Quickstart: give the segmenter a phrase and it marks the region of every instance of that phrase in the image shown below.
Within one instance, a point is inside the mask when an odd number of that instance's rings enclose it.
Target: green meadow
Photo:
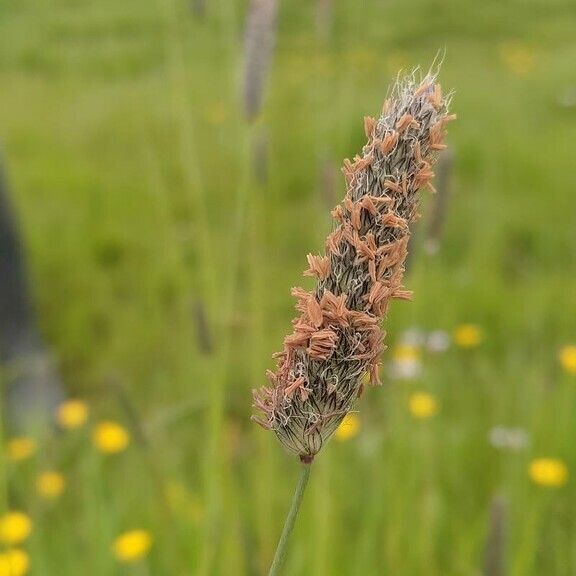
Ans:
[[[34,439],[30,452],[15,449],[9,429],[5,434],[0,476],[1,514],[20,510],[31,522],[29,533],[12,539],[0,520],[1,555],[14,548],[26,552],[32,576],[257,576],[267,574],[298,475],[299,463],[273,436],[250,421],[253,388],[261,386],[294,316],[291,286],[313,287],[311,279],[302,277],[307,254],[321,251],[331,227],[330,211],[346,192],[339,167],[364,146],[363,116],[377,115],[396,74],[443,59],[439,78],[459,119],[449,125],[447,140],[454,155],[444,227],[437,253],[426,250],[426,233],[436,198],[425,190],[405,284],[414,293],[413,302],[393,301],[386,325],[388,350],[382,355],[382,387],[368,387],[358,403],[353,426],[330,441],[316,459],[283,571],[286,576],[568,576],[576,573],[576,347],[576,172],[576,4],[568,0],[364,0],[337,0],[329,27],[318,26],[314,2],[281,1],[276,42],[261,113],[252,123],[245,120],[242,101],[243,41],[248,2],[207,0],[203,16],[187,0],[133,0],[0,0],[0,140],[27,254],[29,273],[40,324],[69,394],[88,407],[88,422]],[[129,562],[112,546],[120,534],[143,529],[153,543]],[[130,437],[109,454],[95,435],[99,422],[117,422]],[[66,481],[57,497],[38,489],[38,474],[56,470]],[[450,345],[443,351],[432,351],[420,334],[440,330]],[[0,556],[0,576],[20,574]],[[266,166],[254,162],[256,150],[266,150]],[[411,369],[403,379],[394,370],[409,362]]]

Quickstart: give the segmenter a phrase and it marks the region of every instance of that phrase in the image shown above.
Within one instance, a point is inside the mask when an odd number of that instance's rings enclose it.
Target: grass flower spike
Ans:
[[[327,239],[324,255],[308,255],[309,268],[303,274],[317,278],[316,290],[292,289],[299,315],[293,322],[294,330],[284,341],[284,350],[277,355],[277,370],[268,372],[269,385],[254,393],[255,405],[260,413],[254,420],[276,433],[281,442],[305,462],[310,462],[353,407],[363,388],[363,377],[367,372],[373,385],[379,382],[378,369],[384,334],[380,325],[392,299],[410,299],[410,294],[402,285],[404,266],[410,234],[409,223],[417,217],[419,189],[427,186],[432,189],[432,166],[439,151],[446,147],[442,142],[445,125],[455,117],[448,114],[449,99],[444,97],[434,74],[429,73],[420,81],[415,73],[399,79],[395,84],[379,118],[366,117],[363,124],[368,142],[353,161],[345,160],[343,170],[346,182],[346,197],[332,212],[334,227]]]

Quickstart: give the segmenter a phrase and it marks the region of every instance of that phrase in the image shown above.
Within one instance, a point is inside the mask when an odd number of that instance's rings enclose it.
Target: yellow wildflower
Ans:
[[[112,549],[115,556],[118,561],[128,563],[138,561],[147,555],[152,545],[152,537],[146,530],[132,530],[122,534],[114,541]]]
[[[55,499],[59,497],[65,489],[66,483],[65,479],[62,474],[54,471],[47,471],[40,474],[37,478],[36,487],[38,492],[43,498],[50,499]]]
[[[57,421],[60,426],[65,429],[74,429],[82,427],[86,423],[88,416],[88,408],[86,403],[80,400],[68,400],[60,405],[57,411]]]
[[[95,445],[102,453],[112,454],[122,452],[128,446],[130,439],[129,432],[116,422],[108,421],[104,421],[97,424],[94,429],[92,438]]]
[[[474,324],[463,324],[454,330],[454,341],[456,345],[465,348],[473,348],[479,346],[482,341],[483,337],[482,331],[480,327]]]
[[[419,419],[426,419],[434,416],[438,411],[438,405],[435,397],[430,394],[423,392],[413,393],[409,398],[409,410],[413,417]]]
[[[16,437],[7,441],[6,452],[8,459],[15,461],[22,461],[34,455],[37,449],[37,444],[35,440],[29,437]]]
[[[0,553],[0,576],[24,576],[28,572],[30,564],[29,557],[25,551],[18,549],[13,549]]]
[[[349,440],[357,435],[360,427],[360,418],[355,414],[351,413],[346,415],[335,432],[335,436],[338,440],[343,441]]]
[[[29,517],[24,513],[17,511],[10,511],[2,516],[0,519],[0,541],[9,545],[16,545],[26,541],[32,530],[32,523]]]
[[[533,482],[541,486],[550,487],[559,487],[564,485],[568,480],[569,473],[566,465],[561,460],[552,458],[540,458],[532,461],[529,467],[529,474]]]
[[[562,367],[565,371],[571,374],[576,374],[576,345],[566,345],[560,349],[559,354],[559,360]]]

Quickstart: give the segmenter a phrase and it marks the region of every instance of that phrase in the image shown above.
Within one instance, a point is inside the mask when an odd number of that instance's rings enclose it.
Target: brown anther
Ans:
[[[424,82],[415,90],[414,95],[415,97],[419,96],[431,88],[432,84]]]
[[[353,227],[356,231],[360,230],[362,225],[361,222],[361,206],[357,203],[355,203],[351,212],[351,223]]]
[[[386,196],[371,196],[369,195],[365,197],[368,198],[376,205],[381,205],[388,206],[392,205],[395,201],[391,198]]]
[[[335,219],[341,222],[343,221],[344,215],[344,211],[341,205],[339,203],[331,212],[331,216]]]
[[[439,122],[443,125],[457,119],[457,114],[451,114],[446,116],[445,116],[440,119]]]
[[[380,143],[380,151],[384,154],[388,154],[396,145],[398,141],[399,137],[398,132],[393,131],[388,133]]]
[[[434,176],[434,172],[430,169],[430,165],[426,162],[421,169],[417,172],[415,177],[414,184],[415,188],[418,189],[427,184]]]
[[[414,145],[414,157],[417,163],[419,164],[423,162],[423,160],[421,152],[421,146],[419,141],[416,141]]]
[[[372,259],[368,261],[368,269],[370,278],[372,282],[376,282],[377,280],[376,267],[376,263],[374,259]]]
[[[356,156],[354,162],[352,166],[352,172],[358,172],[365,169],[367,167],[372,164],[374,158],[372,152],[366,156],[362,157]]]
[[[379,364],[377,363],[373,363],[370,367],[370,383],[373,385],[380,385],[381,383],[379,376]]]
[[[326,240],[326,249],[332,254],[340,256],[341,255],[340,250],[340,243],[342,239],[343,231],[341,226],[329,234]]]
[[[394,292],[392,296],[393,298],[403,300],[412,300],[413,294],[413,292],[409,290],[401,290],[399,289]]]
[[[298,348],[299,347],[305,347],[308,345],[309,335],[303,332],[294,332],[293,334],[289,335],[284,338],[284,342],[285,346],[290,347]]]
[[[374,129],[376,125],[376,121],[375,118],[369,116],[365,116],[364,119],[364,128],[366,136],[366,137],[370,139],[373,135]]]
[[[371,216],[376,216],[379,212],[374,203],[371,196],[363,196],[361,200],[359,201],[359,205],[368,212]]]
[[[441,88],[439,84],[435,84],[434,89],[428,96],[429,101],[433,105],[436,110],[439,110],[443,105],[443,101]]]
[[[306,311],[309,319],[311,323],[315,328],[319,328],[323,324],[323,319],[322,310],[318,302],[314,296],[308,300],[307,310]]]
[[[392,212],[388,212],[382,216],[382,225],[393,228],[408,228],[408,224],[405,219]]]
[[[403,132],[406,128],[410,127],[415,128],[419,128],[419,124],[410,113],[405,113],[398,121],[396,125],[396,129],[399,133]]]
[[[296,390],[297,390],[303,386],[305,382],[305,378],[303,377],[298,377],[290,384],[286,387],[284,391],[286,396],[290,398]]]
[[[349,326],[348,317],[349,312],[346,306],[346,302],[347,294],[341,294],[337,296],[328,290],[325,290],[320,300],[320,306],[322,307],[323,315],[326,318],[327,322],[330,321],[345,327]]]
[[[309,268],[304,271],[304,276],[316,276],[320,280],[325,280],[328,276],[330,272],[330,261],[329,257],[309,254],[308,253],[307,257]]]
[[[389,179],[385,179],[383,184],[387,189],[391,190],[400,194],[402,193],[402,189],[399,184]]]
[[[311,358],[320,359],[326,359],[331,356],[338,341],[338,336],[332,329],[324,329],[316,332],[310,337],[309,345],[307,351]]]

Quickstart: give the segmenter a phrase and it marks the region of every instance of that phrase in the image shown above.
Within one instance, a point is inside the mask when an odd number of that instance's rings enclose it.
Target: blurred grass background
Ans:
[[[30,272],[42,328],[53,349],[70,393],[88,401],[92,422],[113,418],[132,432],[128,451],[113,456],[99,454],[91,444],[89,428],[44,439],[41,450],[23,462],[6,462],[4,484],[10,507],[28,512],[35,526],[27,546],[33,575],[103,574],[266,574],[299,468],[272,436],[250,423],[251,389],[260,386],[293,316],[290,286],[311,281],[300,278],[307,253],[321,250],[330,225],[329,209],[345,193],[339,175],[335,191],[324,191],[322,171],[359,151],[364,143],[362,116],[377,114],[397,70],[429,65],[439,50],[445,50],[441,84],[455,91],[453,107],[460,120],[450,126],[448,140],[455,153],[454,179],[441,252],[431,257],[418,247],[405,284],[414,291],[414,302],[393,305],[387,327],[391,348],[407,327],[453,332],[461,324],[474,323],[483,334],[481,345],[469,350],[453,346],[443,354],[421,353],[422,374],[406,382],[384,377],[384,387],[368,390],[359,403],[360,430],[347,442],[332,441],[317,460],[286,564],[286,575],[390,574],[439,576],[481,574],[493,498],[500,493],[507,501],[509,575],[567,575],[576,572],[575,481],[553,490],[533,483],[527,471],[532,458],[556,458],[576,472],[576,380],[557,361],[560,348],[576,341],[576,230],[572,197],[576,110],[576,5],[568,0],[519,0],[447,3],[435,0],[335,1],[330,33],[318,34],[314,2],[282,2],[277,42],[264,111],[252,127],[243,118],[241,99],[242,46],[247,3],[207,0],[205,15],[196,16],[189,3],[172,0],[9,2],[0,3],[0,129],[29,260]],[[117,534],[135,527],[149,530],[155,542],[148,557],[133,565],[117,564],[109,548]],[[62,470],[68,487],[58,501],[47,503],[34,492],[34,475],[46,468]],[[521,428],[531,442],[522,450],[496,449],[487,439],[494,426]],[[249,166],[255,132],[268,134],[268,180],[260,183]],[[433,394],[439,407],[435,417],[418,421],[408,411],[408,399],[415,390]],[[383,356],[384,374],[393,357],[393,349]]]

